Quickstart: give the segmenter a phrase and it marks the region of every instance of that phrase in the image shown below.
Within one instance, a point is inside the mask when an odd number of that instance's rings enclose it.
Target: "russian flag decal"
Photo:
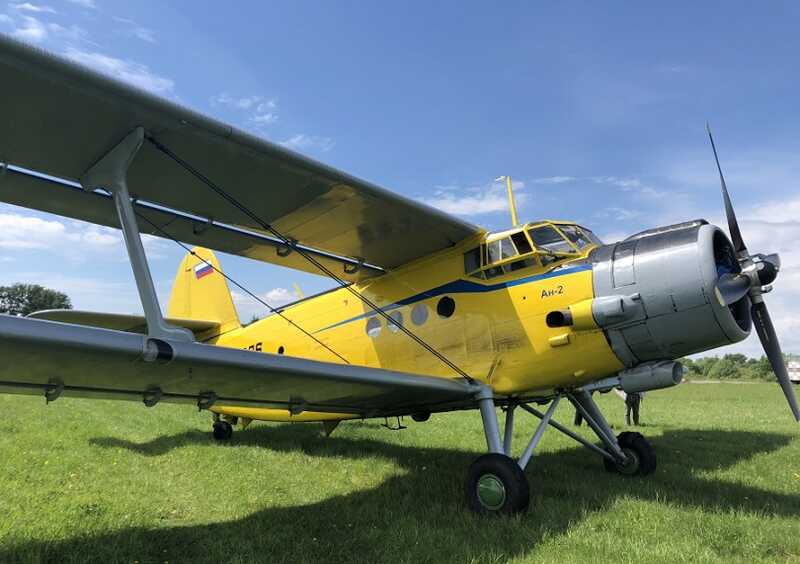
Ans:
[[[194,267],[194,272],[197,280],[214,272],[213,267],[209,264],[204,262],[199,264]]]

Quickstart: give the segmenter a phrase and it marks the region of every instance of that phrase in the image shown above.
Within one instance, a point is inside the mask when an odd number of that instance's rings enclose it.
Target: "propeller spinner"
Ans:
[[[720,179],[729,230],[741,271],[737,273],[727,273],[721,275],[716,287],[717,298],[725,305],[730,305],[749,296],[752,316],[758,336],[789,405],[795,419],[800,422],[800,412],[784,359],[772,321],[762,295],[772,290],[770,285],[776,278],[781,266],[778,254],[764,255],[760,254],[750,255],[744,243],[723,175],[710,126],[706,124]]]

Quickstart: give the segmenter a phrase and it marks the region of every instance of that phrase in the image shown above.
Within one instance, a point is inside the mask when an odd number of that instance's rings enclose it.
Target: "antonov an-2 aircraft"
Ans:
[[[656,469],[656,454],[640,433],[614,433],[591,397],[593,391],[644,391],[676,385],[683,377],[677,358],[744,340],[754,325],[796,419],[800,414],[763,297],[780,270],[778,255],[750,254],[745,245],[720,171],[730,236],[702,219],[648,230],[611,244],[603,244],[589,229],[568,221],[535,221],[495,234],[34,48],[4,38],[0,41],[0,162],[0,201],[121,229],[144,311],[143,317],[71,311],[42,311],[28,318],[0,316],[0,392],[42,395],[49,403],[63,396],[139,400],[150,408],[160,402],[193,404],[212,413],[214,437],[229,440],[234,425],[247,426],[252,420],[322,422],[330,433],[339,420],[409,416],[420,422],[437,412],[478,408],[489,450],[469,467],[465,484],[466,506],[480,514],[517,513],[529,507],[529,486],[524,471],[548,425],[559,430],[602,457],[606,469],[625,475],[649,475]],[[240,324],[228,287],[228,278],[209,248],[332,278],[337,289],[276,309],[273,315],[245,327]],[[140,238],[142,232],[194,246],[179,266],[165,317],[160,309]],[[553,412],[564,397],[581,413],[600,441],[593,444],[552,419]],[[519,458],[512,458],[512,430],[518,408],[541,420]],[[505,430],[500,434],[497,408],[505,412]]]

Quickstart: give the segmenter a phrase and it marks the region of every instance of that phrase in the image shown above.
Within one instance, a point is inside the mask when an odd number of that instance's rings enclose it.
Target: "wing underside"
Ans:
[[[88,169],[135,128],[142,126],[149,137],[218,185],[259,218],[290,239],[321,252],[390,269],[451,246],[480,231],[475,226],[189,110],[0,35],[0,75],[4,78],[0,94],[0,160],[18,167],[76,183]],[[188,214],[201,223],[215,223],[268,236],[261,223],[223,200],[153,142],[145,142],[128,171],[128,190],[139,201]],[[108,204],[86,192],[70,196],[73,202],[59,211],[48,204],[47,198],[29,197],[19,179],[8,175],[0,184],[0,199],[107,225],[115,222],[106,217]],[[275,246],[244,235],[239,240],[231,230],[222,235],[211,230],[206,241],[202,229],[190,224],[175,226],[172,236],[179,239],[194,228],[193,243],[269,262],[277,262]],[[232,237],[240,248],[230,242],[225,249],[219,238]]]
[[[414,375],[379,369],[321,362],[194,343],[157,342],[137,334],[34,319],[0,315],[0,392],[56,396],[141,400],[156,398],[164,402],[194,404],[211,401],[228,406],[281,408],[297,414],[306,411],[357,414],[364,417],[403,415],[423,411],[439,411],[471,407],[476,389],[463,381]]]

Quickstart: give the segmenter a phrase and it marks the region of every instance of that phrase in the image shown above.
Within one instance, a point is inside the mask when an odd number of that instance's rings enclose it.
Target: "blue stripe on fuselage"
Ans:
[[[386,312],[430,298],[446,294],[481,293],[490,292],[538,281],[567,275],[592,269],[591,264],[582,264],[577,266],[555,270],[547,273],[529,276],[505,282],[487,285],[477,283],[470,280],[460,279],[414,295],[382,308]],[[317,333],[374,315],[374,312],[367,312],[357,316],[341,321],[315,331]]]

